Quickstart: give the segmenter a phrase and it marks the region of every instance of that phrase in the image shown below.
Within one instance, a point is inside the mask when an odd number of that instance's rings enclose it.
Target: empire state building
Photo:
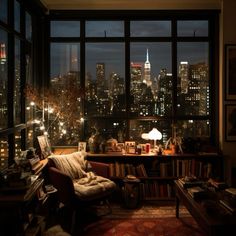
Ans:
[[[151,72],[150,74],[151,70],[151,65],[149,61],[149,57],[148,50],[147,48],[146,58],[146,62],[144,64],[144,78],[143,82],[147,84],[148,88],[149,87],[152,85],[151,76]]]

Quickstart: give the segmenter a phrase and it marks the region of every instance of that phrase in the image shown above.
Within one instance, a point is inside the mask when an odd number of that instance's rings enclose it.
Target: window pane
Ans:
[[[124,44],[120,43],[87,43],[86,46],[86,79],[85,83],[86,87],[86,93],[85,114],[91,116],[101,116],[118,115],[126,111],[125,94],[125,81],[124,72],[125,64],[124,66],[125,59],[124,48]]]
[[[86,21],[86,37],[124,37],[124,22],[122,21]]]
[[[95,133],[97,136],[98,144],[105,143],[108,139],[113,138],[117,140],[119,142],[124,142],[127,129],[127,123],[123,120],[113,119],[109,120],[105,119],[98,120],[100,121],[89,120],[85,122],[85,139],[88,143],[88,139],[94,135]],[[92,149],[88,145],[88,149]]]
[[[208,21],[178,21],[177,24],[177,35],[180,36],[198,37],[203,36],[207,37],[208,35]]]
[[[51,37],[79,37],[80,35],[80,21],[51,21]]]
[[[131,21],[130,24],[130,33],[131,37],[170,37],[171,35],[171,21]]]
[[[15,124],[19,124],[21,121],[21,86],[20,69],[20,40],[16,39],[15,40],[15,80],[14,87],[15,85],[14,92],[14,101],[15,119]]]
[[[0,75],[0,130],[6,128],[7,128],[8,116],[7,100],[8,88],[8,78],[7,80],[8,75],[7,70],[8,70],[7,59],[7,33],[2,30],[0,30]]]
[[[131,73],[130,93],[131,95],[130,107],[132,115],[143,116],[166,115],[170,114],[172,107],[172,93],[173,91],[171,65],[171,43],[132,43],[130,47],[131,51],[130,55],[131,59],[130,73]]]
[[[200,42],[196,43],[178,43],[178,76],[177,107],[177,111],[179,115],[209,115],[210,96],[209,91],[209,81],[208,48],[208,43]]]
[[[51,52],[50,67],[51,71],[50,78],[50,82],[51,86],[49,91],[44,90],[47,94],[44,106],[45,127],[45,131],[48,132],[53,145],[77,145],[78,141],[81,107],[80,75],[80,43],[51,43]]]
[[[8,0],[0,0],[0,20],[4,22],[5,23],[7,23],[8,15],[8,8],[7,10],[8,6]]]
[[[154,120],[131,120],[130,125],[130,140],[134,140],[138,142],[139,143],[148,143],[150,142],[153,146],[153,140],[148,140],[142,139],[141,135],[144,133],[149,133],[153,128],[157,128],[162,134],[162,139],[159,141],[157,141],[157,145],[159,142],[159,144],[164,145],[169,138],[170,138],[172,134],[171,127],[171,122],[167,120],[158,120],[160,121]]]
[[[8,156],[9,158],[8,150],[9,152],[8,145],[8,141],[7,137],[1,137],[0,142],[0,171],[8,167]]]
[[[29,41],[33,40],[32,39],[32,21],[31,16],[27,11],[26,13],[25,25],[26,35],[26,39]]]
[[[19,32],[20,32],[20,5],[18,1],[16,0],[14,2],[14,29]]]

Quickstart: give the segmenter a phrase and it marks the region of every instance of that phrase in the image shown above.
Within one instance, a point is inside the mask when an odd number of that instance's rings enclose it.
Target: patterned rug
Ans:
[[[184,206],[180,206],[180,217],[178,220],[175,216],[175,205],[167,205],[151,204],[149,205],[142,206],[136,209],[128,209],[123,207],[119,205],[112,205],[112,214],[107,215],[102,217],[98,220],[87,225],[84,232],[79,235],[86,236],[206,236],[200,228],[196,222],[191,216]],[[103,211],[101,209],[97,211],[100,213]]]

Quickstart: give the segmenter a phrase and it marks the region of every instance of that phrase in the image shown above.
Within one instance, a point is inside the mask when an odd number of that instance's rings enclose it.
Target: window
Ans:
[[[212,67],[214,53],[210,44],[214,45],[214,40],[217,36],[214,25],[217,14],[213,12],[201,16],[197,13],[189,16],[186,12],[172,18],[171,12],[165,16],[158,15],[158,11],[154,14],[147,12],[147,13],[131,15],[125,13],[121,14],[115,12],[113,17],[104,14],[96,15],[96,20],[88,14],[80,19],[71,21],[55,20],[50,20],[51,50],[50,67],[51,71],[50,76],[51,86],[56,87],[63,83],[68,83],[69,79],[66,75],[70,69],[80,75],[75,78],[83,92],[81,98],[81,105],[78,109],[78,118],[82,121],[76,131],[78,140],[73,138],[74,142],[69,138],[76,135],[74,130],[72,135],[68,132],[60,135],[59,139],[67,140],[67,144],[77,145],[77,141],[87,141],[91,134],[95,132],[100,133],[101,139],[106,140],[110,137],[116,138],[120,142],[127,140],[132,140],[143,143],[147,141],[141,139],[141,134],[150,131],[154,126],[161,131],[163,136],[162,140],[163,144],[171,137],[174,129],[182,138],[201,138],[214,141],[212,128],[215,124],[212,116],[214,109],[212,100],[214,96],[214,91],[210,89],[216,81],[212,76],[214,67]],[[70,26],[68,30],[59,31],[58,27],[62,27],[66,24]],[[58,130],[58,124],[54,123],[55,128],[50,126],[51,130]],[[53,146],[58,144],[51,138]],[[75,28],[72,35],[70,27]],[[73,63],[76,57],[76,65]],[[70,45],[76,45],[74,48]]]
[[[29,110],[29,115],[24,108],[25,106],[28,112],[28,106],[24,96],[24,90],[26,83],[33,85],[35,82],[32,75],[32,43],[33,39],[32,34],[32,8],[26,3],[22,4],[22,1],[15,0],[11,1],[4,0],[0,0],[0,83],[0,160],[0,171],[1,171],[12,165],[16,156],[20,156],[22,150],[25,150],[28,145],[33,146],[33,125],[32,121],[34,114],[34,110]],[[32,120],[28,123],[28,118]],[[39,47],[40,43],[35,45]],[[26,143],[26,137],[29,138]]]
[[[8,107],[7,103],[8,87],[8,56],[7,54],[8,48],[7,33],[4,31],[0,29],[0,71],[1,69],[0,78],[0,124],[0,130],[3,129],[7,128],[8,124]]]

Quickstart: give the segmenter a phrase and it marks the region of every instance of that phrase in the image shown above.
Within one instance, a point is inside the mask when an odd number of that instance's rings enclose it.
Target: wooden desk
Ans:
[[[194,218],[205,232],[210,236],[215,236],[232,235],[232,232],[235,232],[236,220],[236,216],[234,216],[230,213],[222,206],[218,202],[219,199],[217,194],[211,193],[207,199],[201,200],[195,200],[188,194],[187,190],[182,187],[178,182],[178,179],[173,182],[175,183],[176,205],[176,217],[179,218],[179,206],[180,202],[185,206]]]

